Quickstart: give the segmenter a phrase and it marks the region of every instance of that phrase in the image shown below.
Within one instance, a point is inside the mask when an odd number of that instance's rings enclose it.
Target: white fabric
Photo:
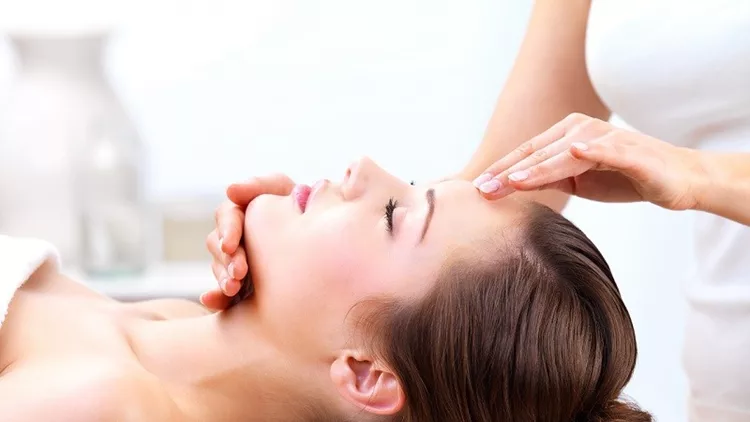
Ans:
[[[612,111],[637,130],[678,145],[713,151],[750,151],[750,0],[685,1],[681,0],[593,0],[590,14],[586,49],[588,70],[596,91]],[[691,421],[750,421],[750,320],[750,228],[709,214],[695,213],[693,276],[686,289],[690,307],[683,358],[691,389],[690,410]],[[749,202],[750,198],[737,198]]]
[[[45,261],[49,260],[59,267],[59,257],[55,248],[47,242],[31,238],[18,238],[0,235],[0,329],[7,314],[11,302],[16,292],[20,287]]]

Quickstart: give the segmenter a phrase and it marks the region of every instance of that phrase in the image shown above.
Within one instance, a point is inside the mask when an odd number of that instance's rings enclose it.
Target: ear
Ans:
[[[369,356],[365,356],[353,351],[342,351],[338,358],[332,363],[330,370],[330,376],[336,388],[343,397],[358,408],[379,415],[394,415],[401,410],[405,402],[405,394],[395,374]]]

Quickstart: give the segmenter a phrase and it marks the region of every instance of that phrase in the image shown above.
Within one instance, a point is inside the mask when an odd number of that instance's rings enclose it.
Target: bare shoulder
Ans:
[[[74,364],[62,371],[59,364],[54,370],[45,370],[44,365],[39,365],[31,369],[20,368],[0,377],[0,413],[9,420],[21,422],[30,421],[53,420],[63,422],[132,422],[149,420],[170,422],[182,420],[178,409],[161,385],[138,371],[131,371],[115,367],[107,368],[100,367],[93,371],[89,368],[84,369]]]
[[[166,319],[189,318],[207,315],[213,313],[198,303],[182,299],[156,299],[154,300],[130,303],[126,305],[132,310],[137,312],[146,314],[158,319]]]

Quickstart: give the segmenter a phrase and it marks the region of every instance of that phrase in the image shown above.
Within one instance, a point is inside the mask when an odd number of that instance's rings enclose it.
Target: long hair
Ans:
[[[413,303],[383,302],[368,321],[367,333],[373,336],[373,346],[396,373],[406,394],[406,406],[394,420],[401,422],[652,422],[651,416],[619,396],[632,375],[637,357],[636,340],[632,323],[607,262],[589,239],[567,219],[543,206],[535,204],[529,207],[526,221],[511,242],[500,246],[489,259],[460,258],[449,263],[433,289],[424,297]]]

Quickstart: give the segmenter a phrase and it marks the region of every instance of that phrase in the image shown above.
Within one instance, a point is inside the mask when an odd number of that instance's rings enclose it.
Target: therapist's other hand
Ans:
[[[255,177],[245,182],[232,184],[227,189],[228,200],[221,204],[217,209],[215,214],[216,228],[207,236],[206,245],[213,258],[212,270],[220,287],[204,293],[200,299],[201,303],[208,308],[218,310],[226,308],[229,304],[232,296],[239,292],[242,281],[249,271],[247,255],[241,242],[244,226],[245,209],[252,200],[263,194],[288,195],[294,187],[294,182],[284,174],[276,174],[268,176]]]
[[[489,167],[484,174],[474,181],[475,186],[489,199],[498,199],[516,191],[555,189],[587,199],[603,202],[624,202],[647,201],[668,209],[681,210],[694,208],[697,204],[697,194],[700,185],[706,178],[697,151],[679,147],[645,135],[614,127],[607,122],[580,114],[572,114],[549,129],[525,143]]]

